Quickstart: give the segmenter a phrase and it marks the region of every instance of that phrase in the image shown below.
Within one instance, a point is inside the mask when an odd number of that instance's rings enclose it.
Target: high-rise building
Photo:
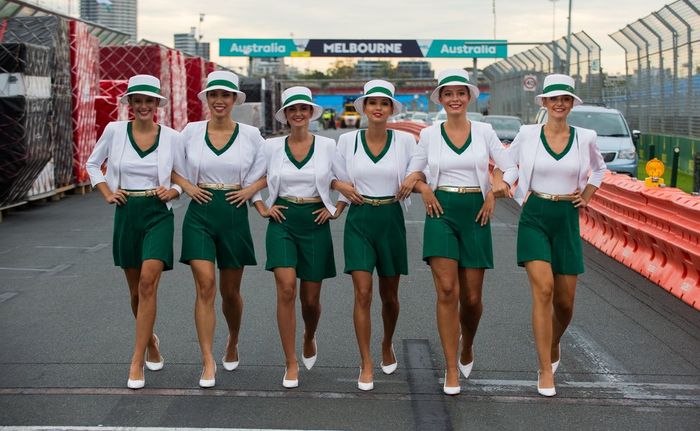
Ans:
[[[388,61],[374,60],[358,60],[355,66],[354,77],[358,79],[362,79],[366,80],[374,78],[382,78],[386,79],[386,71],[390,68],[390,64]]]
[[[286,68],[283,57],[276,57],[256,58],[258,57],[252,59],[251,65],[249,73],[253,77],[277,76],[279,77],[286,76]]]
[[[81,19],[87,20],[131,35],[129,42],[137,43],[137,0],[80,0],[80,15]]]
[[[208,42],[200,42],[197,40],[195,27],[192,26],[189,33],[182,33],[174,34],[174,48],[188,54],[201,57],[208,61],[210,55]]]

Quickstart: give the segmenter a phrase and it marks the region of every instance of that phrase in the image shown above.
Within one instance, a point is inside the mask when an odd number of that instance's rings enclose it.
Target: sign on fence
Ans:
[[[524,75],[522,83],[524,92],[525,91],[533,92],[536,90],[538,81],[537,76],[533,75]]]

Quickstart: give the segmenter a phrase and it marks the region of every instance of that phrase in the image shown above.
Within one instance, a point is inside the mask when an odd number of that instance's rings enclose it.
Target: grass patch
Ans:
[[[688,193],[692,193],[693,180],[693,176],[680,171],[679,170],[677,178],[677,188],[678,188]],[[648,176],[645,171],[645,166],[646,162],[639,161],[637,178],[642,181]],[[664,183],[668,186],[670,186],[671,178],[671,169],[667,167],[665,170],[663,177],[664,179]]]

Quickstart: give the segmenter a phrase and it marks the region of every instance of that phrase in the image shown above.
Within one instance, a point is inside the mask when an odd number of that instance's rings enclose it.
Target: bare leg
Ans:
[[[317,353],[313,342],[321,314],[320,292],[322,283],[302,280],[300,284],[300,296],[303,320],[305,325],[303,345],[303,353],[304,357],[309,358],[313,356]]]
[[[361,372],[360,381],[364,383],[368,383],[373,381],[373,366],[370,347],[371,329],[371,315],[370,311],[372,299],[372,273],[365,271],[353,271],[351,274],[353,282],[355,296],[353,316],[355,331],[361,358]]]
[[[460,321],[462,338],[462,350],[460,361],[463,364],[468,364],[473,361],[473,352],[472,348],[474,340],[483,310],[482,295],[483,282],[485,271],[484,269],[473,269],[459,268]]]
[[[136,268],[126,268],[124,270],[130,293],[130,305],[135,319],[137,315],[139,301],[138,298],[138,288],[140,276],[140,269]],[[148,346],[148,352],[147,357],[149,361],[156,362],[160,362],[162,359],[160,355],[159,347],[156,345],[155,336],[152,336]]]
[[[557,362],[560,358],[559,344],[564,333],[571,321],[573,315],[575,294],[577,278],[577,275],[562,275],[556,274],[554,278],[553,305],[554,312],[552,321],[553,333],[551,349],[551,354],[552,362]]]
[[[190,264],[194,279],[196,290],[196,294],[194,314],[197,333],[202,357],[203,371],[201,377],[203,379],[210,380],[215,378],[215,367],[216,362],[213,356],[213,343],[216,321],[215,305],[216,293],[216,282],[215,267],[213,262],[206,260],[191,260]]]
[[[229,337],[226,349],[225,356],[226,362],[231,362],[238,361],[238,353],[237,348],[243,309],[243,301],[240,293],[240,289],[243,272],[243,267],[231,269],[220,269],[220,290],[222,298],[222,309],[227,325],[229,333]]]
[[[294,380],[298,379],[298,367],[295,346],[296,314],[295,310],[296,290],[296,270],[293,268],[274,268],[274,273],[277,291],[277,318],[278,326],[286,363],[286,379],[290,380]]]
[[[525,262],[525,267],[527,271],[532,293],[532,318],[533,332],[539,361],[540,381],[541,387],[546,388],[554,387],[554,380],[551,368],[552,324],[552,308],[554,281],[550,262],[536,261]]]
[[[437,324],[445,358],[446,378],[445,386],[454,387],[459,386],[459,373],[457,364],[458,339],[460,330],[459,321],[459,285],[457,260],[439,257],[430,257],[430,264],[437,294],[436,309]]]
[[[136,333],[134,351],[132,357],[129,375],[129,379],[136,380],[143,379],[143,372],[145,351],[147,347],[152,340],[153,328],[155,322],[157,307],[157,289],[160,277],[162,273],[164,265],[161,260],[153,259],[146,259],[142,264],[138,285],[138,306],[136,320]]]

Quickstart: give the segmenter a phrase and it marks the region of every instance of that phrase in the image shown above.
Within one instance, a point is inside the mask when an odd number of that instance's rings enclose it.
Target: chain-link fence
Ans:
[[[659,10],[626,26],[609,36],[625,50],[626,68],[624,80],[617,82],[611,81],[605,88],[605,103],[623,112],[631,128],[642,131],[642,139],[638,146],[640,156],[645,160],[655,155],[668,164],[672,161],[674,149],[678,147],[679,169],[689,174],[693,172],[693,155],[700,150],[700,59],[694,53],[700,52],[700,0],[679,0],[665,6]]]
[[[526,122],[532,122],[538,109],[533,96],[541,91],[544,76],[551,73],[567,73],[567,38],[562,38],[550,43],[540,45],[497,62],[485,68],[484,73],[491,82],[491,91],[489,111],[491,114],[512,115],[519,116]],[[591,103],[601,103],[603,83],[601,68],[601,48],[585,31],[571,34],[571,48],[568,72],[576,81],[577,92],[584,101]],[[527,83],[523,82],[528,75],[534,76],[535,80],[528,80],[534,85],[526,92]]]
[[[696,100],[700,92],[700,58],[692,54],[700,51],[700,0],[679,0],[668,5],[644,18],[640,19],[609,36],[624,49],[626,58],[626,81],[623,89],[606,88],[605,102],[623,112],[631,126],[648,133],[700,138],[700,100]]]

